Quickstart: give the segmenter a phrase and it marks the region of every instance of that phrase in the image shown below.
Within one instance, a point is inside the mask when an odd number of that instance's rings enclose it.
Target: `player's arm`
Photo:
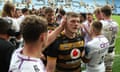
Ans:
[[[55,71],[56,63],[57,58],[55,57],[53,57],[47,56],[47,68],[46,66],[47,72],[54,72]]]
[[[59,41],[58,43],[59,39],[56,39],[47,49],[47,54],[46,52],[47,56],[47,68],[46,66],[47,72],[54,72],[56,65],[57,58],[59,54],[59,49],[58,51],[59,45]]]
[[[48,34],[48,40],[46,46],[46,47],[50,45],[56,38],[63,30],[64,28],[65,23],[66,25],[66,18],[64,18],[64,19],[59,26],[59,28],[58,26],[55,30]]]
[[[84,63],[87,63],[91,60],[87,58],[86,59],[85,49],[81,52],[81,58]]]
[[[84,63],[88,63],[91,59],[88,59],[84,56],[82,57],[81,58]]]
[[[86,45],[84,51],[85,55],[82,57],[81,58],[84,63],[88,63],[91,59],[91,52],[89,47],[87,46]]]
[[[48,46],[53,42],[63,29],[64,28],[61,24],[60,26],[55,29],[55,30],[48,34],[48,40],[46,46],[47,47]]]
[[[84,57],[85,53],[85,52],[84,48],[81,52],[81,55],[79,56]]]

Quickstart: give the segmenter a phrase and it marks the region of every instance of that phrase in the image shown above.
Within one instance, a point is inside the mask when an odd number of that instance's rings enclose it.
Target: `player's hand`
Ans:
[[[43,55],[45,54],[40,54],[40,58],[43,60],[46,60],[45,56]]]
[[[64,26],[67,22],[66,17],[65,15],[64,17],[62,17],[60,26],[64,28]]]

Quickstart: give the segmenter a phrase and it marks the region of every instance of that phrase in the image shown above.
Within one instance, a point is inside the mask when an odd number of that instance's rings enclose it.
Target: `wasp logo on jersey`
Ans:
[[[71,53],[71,58],[74,59],[81,57],[80,56],[80,50],[76,48],[72,50]]]

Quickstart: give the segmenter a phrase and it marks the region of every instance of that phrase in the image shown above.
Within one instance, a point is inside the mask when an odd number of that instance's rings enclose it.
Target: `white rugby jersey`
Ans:
[[[104,37],[108,37],[106,38],[108,39],[110,43],[110,47],[114,46],[115,45],[115,41],[117,33],[119,28],[118,23],[114,22],[116,21],[110,20],[103,20],[101,21],[103,25],[103,27],[102,34],[106,36]]]
[[[25,56],[21,54],[22,48],[17,49],[14,53],[13,53],[10,65],[9,72],[46,72],[45,67],[41,59],[39,58],[33,58],[26,56]]]
[[[104,63],[104,57],[108,50],[109,44],[108,40],[107,39],[104,35],[100,35],[98,36],[95,38],[94,38],[86,44],[85,48],[86,54],[85,53],[85,58],[90,59],[90,62],[86,64],[88,65],[86,66],[97,68],[100,64]]]

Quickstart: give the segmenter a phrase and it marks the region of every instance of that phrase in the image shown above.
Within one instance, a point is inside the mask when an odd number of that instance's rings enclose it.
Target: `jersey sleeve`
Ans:
[[[56,40],[47,48],[47,56],[53,57],[57,57],[59,52],[58,50],[59,46],[59,42],[60,41]]]

